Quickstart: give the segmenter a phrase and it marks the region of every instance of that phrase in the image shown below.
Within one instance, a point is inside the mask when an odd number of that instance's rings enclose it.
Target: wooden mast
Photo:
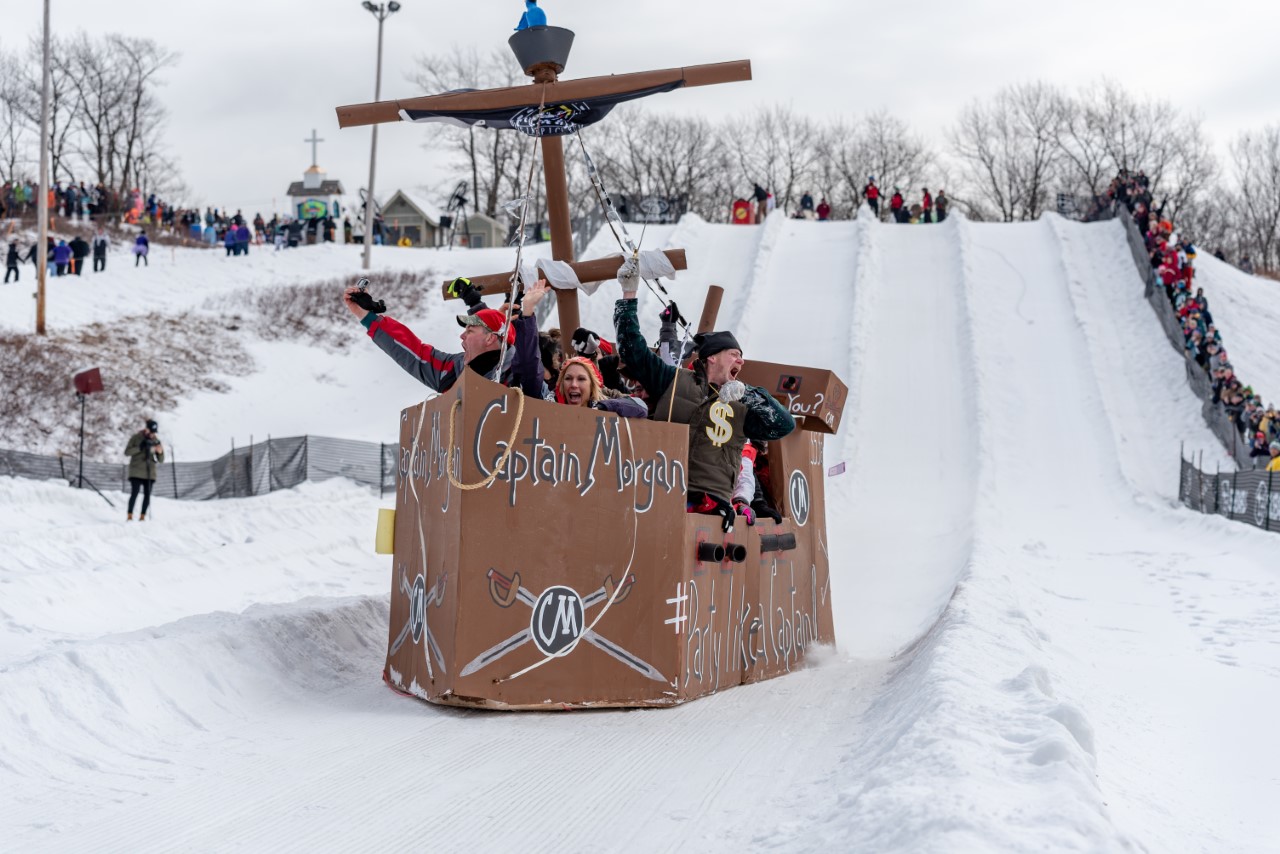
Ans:
[[[690,87],[751,80],[751,61],[745,60],[588,78],[562,82],[557,78],[565,63],[574,34],[564,29],[537,28],[536,40],[549,35],[550,43],[559,40],[560,57],[539,57],[531,63],[521,62],[527,75],[533,78],[533,84],[488,90],[460,92],[337,107],[339,126],[343,128],[403,120],[403,110],[484,111],[554,104],[653,89],[663,91],[660,87]],[[580,265],[575,263],[563,139],[560,135],[548,134],[541,137],[546,197],[553,258],[594,273],[606,265],[614,276],[618,268],[607,260]],[[560,329],[567,340],[579,326],[580,318],[577,289],[556,289]],[[509,273],[475,278],[485,293],[505,291]],[[683,251],[667,253],[678,269],[684,269]],[[515,43],[519,33],[511,41],[519,59],[521,50]],[[584,281],[600,281],[593,277]]]

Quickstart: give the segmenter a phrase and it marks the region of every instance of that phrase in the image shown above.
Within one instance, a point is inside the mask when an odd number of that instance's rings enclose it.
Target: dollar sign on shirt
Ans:
[[[710,409],[709,416],[714,425],[705,428],[707,435],[716,447],[720,447],[732,437],[733,431],[728,419],[733,417],[732,407],[728,404],[717,401]]]

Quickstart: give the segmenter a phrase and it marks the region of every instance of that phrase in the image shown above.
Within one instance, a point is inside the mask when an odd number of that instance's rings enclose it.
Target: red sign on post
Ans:
[[[751,203],[744,199],[736,199],[732,205],[732,224],[752,224]]]
[[[75,374],[73,378],[75,390],[78,394],[86,395],[102,391],[103,386],[99,368],[94,367]]]

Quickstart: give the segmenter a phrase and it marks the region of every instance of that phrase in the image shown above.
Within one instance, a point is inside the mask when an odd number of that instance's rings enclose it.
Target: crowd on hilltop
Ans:
[[[1264,404],[1263,398],[1237,376],[1211,312],[1209,299],[1195,281],[1197,249],[1188,237],[1178,234],[1172,221],[1163,215],[1165,204],[1154,205],[1148,177],[1142,172],[1130,173],[1123,170],[1113,181],[1106,193],[1107,198],[1119,202],[1130,214],[1144,240],[1154,280],[1160,286],[1179,322],[1186,356],[1208,374],[1212,384],[1212,402],[1220,405],[1254,458],[1268,457],[1268,471],[1280,471],[1280,413],[1274,404]]]
[[[943,190],[939,189],[936,198],[927,187],[922,187],[920,200],[909,204],[899,187],[894,186],[883,211],[884,194],[877,184],[874,176],[870,176],[862,191],[862,196],[873,215],[882,220],[886,214],[897,224],[941,223],[946,219],[949,211],[950,201]],[[825,197],[820,197],[816,202],[811,192],[807,190],[801,194],[798,206],[791,215],[792,219],[826,221],[832,220],[833,208]],[[774,194],[757,182],[751,195],[756,207],[754,221],[760,223],[774,210],[776,205]],[[739,204],[749,204],[744,200],[739,200]]]

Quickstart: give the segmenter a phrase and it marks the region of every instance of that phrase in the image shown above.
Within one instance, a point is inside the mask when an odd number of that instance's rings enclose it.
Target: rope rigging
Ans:
[[[611,231],[620,248],[625,253],[629,252],[632,260],[638,262],[639,245],[632,240],[626,226],[605,190],[599,171],[586,148],[581,129],[577,128],[573,133],[579,143],[593,189],[602,208]],[[660,278],[653,282],[646,278],[641,279],[668,310],[674,306],[674,302],[661,282]],[[677,311],[673,311],[674,319],[681,328],[684,334],[681,344],[681,354],[692,336],[689,324]],[[639,243],[643,243],[644,234],[647,229],[647,222]]]

